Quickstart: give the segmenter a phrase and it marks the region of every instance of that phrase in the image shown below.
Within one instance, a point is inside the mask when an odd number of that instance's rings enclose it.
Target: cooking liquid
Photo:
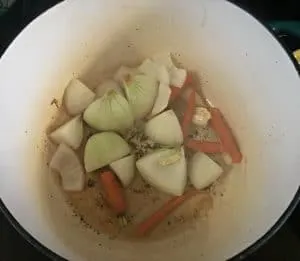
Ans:
[[[75,215],[79,216],[83,224],[98,233],[107,233],[111,239],[117,238],[120,239],[134,239],[134,230],[138,224],[153,213],[173,197],[155,189],[145,182],[137,172],[133,182],[125,190],[128,208],[125,216],[127,223],[125,226],[121,221],[110,209],[105,200],[105,195],[98,178],[100,171],[96,172],[86,174],[86,179],[84,191],[79,192],[63,192],[66,200],[73,209]],[[155,239],[170,236],[175,233],[180,233],[185,229],[193,227],[197,221],[206,219],[210,209],[213,207],[213,199],[214,189],[208,188],[205,193],[197,195],[185,202],[161,223],[151,234],[148,238]],[[66,113],[64,108],[60,107],[57,116],[47,131],[48,133],[59,126],[70,118]],[[76,151],[82,163],[84,147],[89,136],[97,131],[90,129],[84,122],[85,130],[84,140],[81,147]],[[211,129],[205,128],[198,131],[198,138],[206,140],[216,140],[216,136]],[[183,114],[183,110],[185,107],[185,102],[182,97],[170,107],[174,110],[180,120]],[[230,170],[221,157],[217,155],[211,155],[224,169],[224,174]],[[186,150],[187,164],[189,159],[193,152]],[[54,153],[49,153],[49,162]],[[195,134],[195,128],[190,131]],[[186,189],[191,187],[189,183]]]

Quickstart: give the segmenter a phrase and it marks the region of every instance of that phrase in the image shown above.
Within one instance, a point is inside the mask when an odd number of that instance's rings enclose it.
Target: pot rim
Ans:
[[[259,238],[251,245],[234,256],[228,259],[228,261],[235,261],[242,260],[249,256],[256,251],[262,246],[272,237],[276,234],[279,229],[283,226],[294,210],[298,204],[300,200],[300,185],[294,197],[285,211],[279,218],[276,222],[263,236]],[[28,242],[40,252],[52,260],[56,260],[67,261],[66,259],[60,256],[42,244],[36,239],[26,230],[23,227],[13,216],[0,197],[0,210],[4,215],[9,222],[24,239]],[[267,23],[261,19],[252,14],[246,7],[228,1],[228,3],[233,5],[237,7],[252,17],[256,20],[271,33],[273,37],[282,47],[293,63],[295,68],[300,78],[300,67],[292,52],[287,47],[285,43],[281,40]]]

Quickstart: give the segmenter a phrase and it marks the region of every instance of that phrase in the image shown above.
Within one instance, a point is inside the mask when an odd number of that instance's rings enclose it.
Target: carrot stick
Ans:
[[[220,153],[224,151],[223,148],[222,144],[218,142],[198,141],[200,140],[198,140],[191,139],[186,142],[186,147],[187,147],[195,151],[199,151],[205,153]]]
[[[169,100],[170,102],[174,101],[178,96],[179,98],[179,96],[181,92],[181,88],[173,86],[170,86],[171,92],[171,94]]]
[[[193,83],[193,77],[191,72],[187,72],[186,80],[185,81],[184,86],[185,86],[189,85]]]
[[[155,229],[164,219],[187,200],[195,195],[200,193],[200,191],[198,190],[193,189],[188,191],[184,194],[180,196],[174,197],[167,202],[159,209],[154,213],[143,221],[143,222],[139,224],[136,230],[136,235],[141,237],[145,236]]]
[[[122,187],[120,183],[113,172],[108,170],[105,171],[101,173],[100,172],[99,178],[105,193],[106,199],[107,202],[116,215],[120,215],[124,214],[126,210],[126,206],[125,195]]]
[[[210,122],[211,126],[216,132],[218,134],[225,151],[230,155],[232,159],[232,163],[240,163],[242,159],[242,155],[239,149],[235,139],[232,133],[230,128],[223,117],[223,116],[219,109],[215,108],[211,108],[211,118]]]
[[[193,88],[192,91],[187,101],[187,106],[183,116],[182,125],[183,138],[187,136],[190,124],[191,123],[195,108],[196,102],[196,92]]]

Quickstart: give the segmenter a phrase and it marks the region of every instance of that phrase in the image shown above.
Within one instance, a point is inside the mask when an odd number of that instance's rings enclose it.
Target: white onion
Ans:
[[[155,63],[163,65],[169,70],[174,67],[173,60],[172,62],[171,54],[168,52],[161,52],[163,53],[158,53],[153,56],[152,59]]]
[[[187,75],[187,71],[185,69],[177,68],[175,66],[170,69],[170,85],[174,86],[175,87],[181,88],[184,84],[186,80]]]
[[[137,72],[137,69],[128,67],[126,66],[121,66],[116,72],[113,77],[115,81],[121,84],[122,84],[124,80],[125,80],[129,77],[133,77]]]
[[[187,179],[186,162],[183,147],[179,150],[173,149],[163,149],[155,151],[143,157],[136,162],[136,165],[142,177],[151,185],[161,191],[173,195],[178,196],[183,194],[186,185]],[[173,159],[168,162],[168,158]],[[177,154],[180,157],[176,157]],[[168,164],[164,164],[165,161]]]
[[[183,142],[183,136],[180,124],[179,123],[178,119],[173,110],[168,110],[156,116],[150,120],[145,124],[145,133],[151,140],[155,142],[163,145],[172,146],[181,145]]]
[[[127,187],[132,181],[134,177],[135,173],[135,157],[134,155],[130,155],[118,160],[111,163],[110,166],[115,173],[116,174],[123,185],[125,187]]]
[[[193,155],[193,156],[190,162],[189,171],[189,178],[191,183],[195,188],[199,189],[203,189],[207,187],[217,180],[223,172],[222,168],[215,162],[206,155],[204,153],[198,152]]]
[[[151,112],[153,106],[158,92],[158,84],[157,80],[153,77],[146,75],[140,75],[133,76],[129,81],[123,81],[126,96],[133,113],[135,119],[140,119],[144,118],[147,114]]]
[[[80,115],[75,117],[58,128],[49,135],[49,136],[55,143],[59,144],[64,143],[74,149],[76,149],[80,147],[82,141],[83,135],[83,125],[82,120]]]
[[[64,92],[64,105],[67,111],[70,115],[75,115],[80,113],[94,100],[95,94],[87,87],[81,82],[77,79],[72,79],[69,83]]]
[[[160,54],[156,54],[153,58],[153,61],[158,64],[163,65],[166,67],[169,73],[170,81],[170,85],[174,86],[175,87],[181,88],[184,84],[186,80],[187,75],[187,71],[185,69],[177,68],[174,64],[172,60],[171,55],[170,53],[158,53]]]
[[[159,113],[165,109],[168,105],[170,96],[171,94],[171,90],[169,86],[170,82],[169,72],[165,66],[157,63],[149,59],[147,59],[143,61],[143,62],[138,68],[138,70],[144,74],[155,78],[159,83],[158,92],[154,105],[150,114],[151,117]]]
[[[89,138],[86,144],[84,154],[84,161],[86,172],[90,172],[105,166],[129,154],[131,150],[129,146],[126,141],[117,134],[113,132],[104,132],[95,134]]]
[[[171,89],[170,89],[169,85],[163,84],[165,83],[160,83],[158,89],[158,94],[153,107],[150,115],[151,117],[156,115],[164,110],[168,105],[171,93]]]
[[[50,164],[50,168],[60,173],[62,184],[63,189],[67,191],[81,191],[84,187],[84,173],[83,168],[78,158],[73,150],[64,144],[60,144],[52,158]]]
[[[100,84],[98,86],[96,89],[96,97],[102,97],[107,91],[111,90],[115,90],[122,94],[122,90],[120,85],[115,81],[110,79],[109,79],[107,80],[106,80]]]
[[[227,153],[223,153],[222,155],[224,162],[228,165],[232,165],[233,163],[232,164],[232,159],[230,155]]]
[[[114,90],[112,90],[107,92],[104,96],[94,101],[85,111],[83,117],[86,123],[92,127],[98,130],[108,131],[109,130],[121,132],[126,130],[133,126],[134,121],[132,112],[127,101],[121,94]]]
[[[156,78],[156,80],[167,85],[171,84],[170,83],[170,80],[169,73],[167,69],[164,65],[158,64],[154,62],[149,59],[147,59],[143,61],[143,62],[138,68],[139,71],[146,75]]]

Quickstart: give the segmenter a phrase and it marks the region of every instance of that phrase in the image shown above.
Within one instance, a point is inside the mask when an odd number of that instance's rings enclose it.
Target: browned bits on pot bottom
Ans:
[[[79,216],[83,225],[88,228],[93,230],[98,234],[107,233],[112,241],[117,238],[122,239],[129,239],[134,240],[133,232],[137,224],[159,208],[172,197],[156,190],[147,184],[138,176],[126,191],[126,198],[129,203],[128,210],[125,216],[126,220],[126,225],[120,223],[120,220],[114,215],[105,201],[101,187],[97,182],[91,186],[87,186],[85,190],[79,193],[66,193],[66,197],[74,209],[74,214]],[[179,233],[185,228],[183,226],[197,222],[199,218],[204,217],[212,206],[211,198],[208,193],[204,203],[202,199],[197,201],[197,196],[193,199],[180,207],[161,224],[157,228],[150,236],[150,239],[164,238]]]

